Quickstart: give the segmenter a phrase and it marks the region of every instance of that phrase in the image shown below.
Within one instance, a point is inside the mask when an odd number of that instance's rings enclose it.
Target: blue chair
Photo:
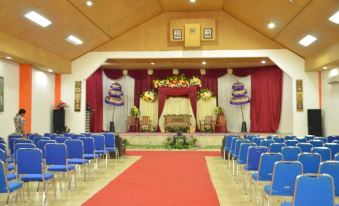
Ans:
[[[296,179],[297,176],[303,174],[303,167],[301,163],[296,161],[279,161],[275,163],[274,167],[272,180],[271,184],[264,185],[263,200],[267,200],[267,205],[269,205],[269,201],[271,196],[293,196],[294,192],[294,188]]]
[[[321,175],[311,174],[306,174],[302,175],[299,175],[296,180],[295,190],[292,203],[286,202],[282,203],[281,206],[334,206],[334,197],[333,178],[326,174]]]
[[[307,143],[307,139],[304,137],[297,137],[296,140],[300,143]]]
[[[277,136],[275,137],[273,137],[273,141],[276,143],[284,143],[285,139],[283,138],[281,138]]]
[[[335,143],[339,144],[339,140],[335,140],[330,143]]]
[[[68,133],[63,133],[62,137],[63,136],[66,137],[70,137],[74,134]]]
[[[286,144],[284,143],[275,143],[277,142],[273,143],[270,145],[269,152],[272,153],[281,153],[282,148],[286,146]]]
[[[250,146],[248,149],[247,160],[246,164],[244,168],[244,188],[246,192],[247,173],[253,171],[257,171],[258,169],[261,156],[261,154],[269,152],[267,147],[259,146]]]
[[[232,155],[233,156],[234,155],[235,145],[236,140],[240,139],[239,138],[238,136],[234,137],[232,139],[230,151],[228,155],[229,165],[229,169],[231,166],[230,167],[231,161],[230,162],[231,158],[232,156],[232,161],[233,164],[233,159]]]
[[[81,134],[72,134],[71,139],[77,139],[81,137],[85,137],[85,135]]]
[[[28,183],[31,182],[43,182],[43,191],[46,195],[46,183],[53,183],[55,196],[56,196],[56,193],[54,175],[51,173],[45,173],[45,172],[42,159],[42,152],[41,150],[36,148],[32,149],[26,148],[21,148],[16,151],[17,161],[17,172],[20,178],[23,182],[27,183],[27,189],[28,187]],[[28,194],[29,196],[29,191]]]
[[[317,153],[300,153],[298,156],[298,160],[303,166],[303,171],[305,174],[308,173],[318,173],[319,169],[319,166],[322,160],[321,159],[321,155]]]
[[[247,140],[242,138],[238,138],[240,139],[236,140],[235,144],[235,148],[234,152],[232,156],[233,166],[233,175],[235,175],[235,171],[236,167],[235,164],[237,160],[239,157],[240,150],[240,146],[241,144],[246,142],[247,143],[251,143]]]
[[[317,138],[313,135],[306,135],[305,137],[308,143],[310,140],[314,140],[312,139]]]
[[[57,136],[55,139],[56,142],[59,143],[65,143],[66,139],[67,140],[73,139],[71,137]]]
[[[82,133],[80,134],[84,136],[82,137],[91,137],[93,135],[90,133]]]
[[[334,183],[335,192],[335,196],[339,196],[339,161],[327,161],[320,163],[319,170],[319,174],[327,174],[331,176],[332,176]]]
[[[248,153],[248,148],[252,146],[256,146],[256,144],[248,142],[244,142],[240,144],[240,147],[239,156],[236,161],[237,168],[235,169],[237,169],[236,176],[236,180],[238,179],[239,175],[239,166],[244,165],[247,163]]]
[[[92,135],[93,139],[94,139],[95,153],[96,154],[98,154],[100,156],[105,156],[107,161],[108,156],[108,152],[105,148],[105,136],[103,135]]]
[[[328,136],[327,139],[328,143],[332,143],[334,141],[339,141],[339,136]]]
[[[225,140],[225,144],[223,152],[223,157],[225,161],[226,159],[226,153],[228,153],[229,155],[230,151],[232,142],[232,138],[236,137],[235,138],[237,137],[233,135],[226,135],[225,138],[226,138]]]
[[[323,144],[328,143],[327,137],[317,137],[313,140],[319,140],[323,142]]]
[[[44,160],[45,158],[45,145],[49,143],[56,143],[56,141],[54,140],[40,140],[38,143],[37,148],[38,148],[42,151],[43,157]]]
[[[33,141],[35,137],[39,136],[39,134],[28,134],[27,136],[29,140]]]
[[[273,170],[275,162],[282,161],[283,158],[281,154],[277,153],[263,153],[261,156],[258,171],[253,173],[252,174],[250,187],[251,185],[251,192],[252,190],[252,185],[254,185],[256,197],[256,202],[258,203],[257,187],[257,183],[260,181],[271,181],[272,179]]]
[[[334,158],[335,161],[339,161],[339,153],[337,153]]]
[[[71,179],[70,175],[71,173],[74,178],[75,184],[76,182],[76,174],[75,167],[74,165],[70,165],[68,161],[67,160],[67,152],[66,145],[62,143],[49,143],[45,145],[46,163],[47,167],[47,171],[54,172],[59,172],[66,173],[68,180],[69,184],[69,188],[70,190]]]
[[[285,146],[287,147],[283,147],[281,152],[283,156],[283,160],[286,161],[296,161],[298,159],[298,155],[301,153],[301,149],[299,147],[295,146]]]
[[[252,143],[253,142],[253,138],[258,137],[258,135],[252,134],[248,134],[244,136],[245,139],[250,141]]]
[[[296,136],[292,135],[288,135],[284,137],[285,141],[289,140],[293,140],[296,139]]]
[[[6,152],[4,150],[0,149],[0,159],[4,164],[6,173],[7,173],[7,178],[9,180],[10,180],[16,179],[16,174],[14,173],[8,173],[7,172],[12,171],[14,170],[14,166],[10,164],[6,163]]]
[[[13,163],[14,163],[14,161],[10,156],[8,153],[8,150],[7,145],[6,145],[2,143],[0,143],[0,149],[4,150],[6,154],[6,161],[8,164]]]
[[[273,142],[274,143],[273,139],[264,139],[263,141],[262,139],[260,146],[266,146],[264,147],[270,148],[270,146]]]
[[[54,139],[58,136],[60,136],[60,135],[53,133],[54,134],[50,134],[49,138],[52,140],[56,140]]]
[[[106,151],[111,152],[115,152],[115,157],[118,158],[119,158],[119,153],[118,149],[115,144],[115,137],[114,133],[103,133],[103,134],[105,137],[105,147]]]
[[[268,135],[265,139],[269,140],[273,140],[273,138],[279,137],[276,135]]]
[[[313,147],[311,151],[311,152],[320,154],[322,159],[322,161],[326,161],[331,160],[331,150],[329,148],[325,147]]]
[[[84,147],[84,159],[88,159],[90,162],[90,160],[94,160],[96,161],[96,165],[98,165],[97,162],[99,155],[95,153],[94,139],[91,137],[82,137],[78,139],[82,141],[83,141]]]
[[[13,154],[15,162],[16,162],[16,151],[21,148],[36,148],[36,146],[32,143],[19,143],[15,145],[14,150],[14,154]]]
[[[78,139],[73,139],[69,140],[66,140],[65,145],[66,143],[67,149],[68,160],[69,164],[80,165],[87,166],[87,169],[90,170],[89,165],[89,161],[88,159],[84,159],[84,150],[83,141],[82,141]],[[86,168],[84,168],[84,182],[86,179]]]
[[[323,142],[320,140],[313,140],[315,139],[311,140],[310,139],[309,143],[312,144],[313,147],[322,147],[323,146]]]
[[[17,181],[13,181],[9,182],[7,178],[8,176],[6,170],[7,170],[6,165],[3,161],[0,161],[0,193],[6,193],[8,194],[6,202],[7,206],[12,195],[12,193],[18,190],[19,191],[23,194],[23,189],[22,191],[23,186],[22,182]]]
[[[37,146],[38,146],[38,142],[41,140],[49,140],[49,138],[48,137],[44,137],[44,136],[39,135],[37,136],[33,139],[33,143]]]
[[[32,141],[28,139],[24,138],[15,138],[14,140],[13,138],[11,154],[13,156],[15,151],[14,148],[16,144],[21,143],[32,143]]]
[[[312,144],[308,143],[297,143],[299,144],[295,145],[301,149],[301,152],[307,152],[307,153],[311,152],[312,146],[313,148]]]
[[[22,135],[9,135],[8,138],[8,147],[10,151],[11,156],[14,152],[13,149],[14,151],[14,140],[17,139],[21,139],[22,137]]]
[[[326,143],[322,146],[329,148],[330,148],[331,152],[331,159],[333,160],[335,155],[338,153],[339,153],[339,144],[335,143]]]
[[[261,144],[262,139],[260,137],[256,137],[252,139],[253,144],[254,143],[258,146],[262,145]]]
[[[298,142],[299,141],[294,139],[292,140],[285,140],[285,144],[288,146],[296,146],[296,145]]]

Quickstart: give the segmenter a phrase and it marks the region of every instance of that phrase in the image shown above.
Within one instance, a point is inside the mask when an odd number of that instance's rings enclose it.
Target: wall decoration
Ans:
[[[3,112],[4,110],[4,78],[2,77],[0,77],[0,112]]]
[[[183,35],[182,34],[182,29],[173,29],[173,39],[176,40],[182,40]]]
[[[212,39],[213,33],[212,32],[212,28],[204,28],[203,31],[203,38],[206,39]]]
[[[80,112],[81,108],[81,81],[75,81],[75,94],[74,111],[76,112]]]
[[[302,80],[296,80],[296,89],[297,105],[297,111],[299,112],[303,112],[303,84]]]
[[[201,37],[200,36],[201,32],[201,28],[200,24],[185,24],[185,47],[200,47],[200,41]]]

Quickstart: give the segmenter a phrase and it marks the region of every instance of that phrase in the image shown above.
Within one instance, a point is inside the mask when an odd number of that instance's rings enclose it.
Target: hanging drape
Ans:
[[[102,73],[102,69],[97,69],[86,81],[86,104],[88,104],[90,108],[91,112],[90,131],[93,132],[102,132],[103,130],[103,95]]]

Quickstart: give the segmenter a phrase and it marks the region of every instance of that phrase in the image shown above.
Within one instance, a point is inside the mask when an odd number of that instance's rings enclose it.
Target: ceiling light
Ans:
[[[308,46],[317,40],[317,38],[311,35],[308,35],[306,36],[302,39],[299,41],[299,45],[300,44],[306,47]]]
[[[11,60],[13,58],[9,56],[4,57],[9,60]]]
[[[262,59],[261,64],[266,64],[266,62],[267,61],[263,60]]]
[[[86,4],[89,8],[90,7],[93,5],[93,1],[91,0],[87,0]]]
[[[155,63],[153,62],[149,63],[152,65],[155,65]]]
[[[274,29],[276,25],[274,24],[276,23],[271,22],[266,26],[270,29]]]
[[[206,61],[203,61],[202,64],[205,65],[207,64]]]
[[[76,37],[72,35],[69,35],[66,39],[66,40],[75,45],[79,45],[83,44],[83,41]]]
[[[46,70],[51,73],[54,71],[51,69]]]
[[[335,24],[339,24],[339,11],[338,11],[330,17],[329,20],[335,23]]]
[[[325,70],[329,68],[326,66],[321,67]]]
[[[196,0],[190,0],[191,3],[196,3]]]
[[[29,11],[31,12],[26,13],[24,16],[28,19],[43,27],[45,27],[49,26],[52,22],[43,16],[38,13],[34,11]]]

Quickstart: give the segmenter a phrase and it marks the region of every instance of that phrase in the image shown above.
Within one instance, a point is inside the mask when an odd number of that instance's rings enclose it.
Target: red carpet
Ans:
[[[141,156],[143,157],[114,180],[83,204],[86,206],[103,206],[107,205],[130,206],[154,205],[161,206],[167,205],[176,206],[210,206],[219,205],[216,193],[210,180],[206,162],[204,156],[218,156],[220,152],[175,151],[171,152],[163,151],[154,151],[140,152],[134,151],[127,154]]]

